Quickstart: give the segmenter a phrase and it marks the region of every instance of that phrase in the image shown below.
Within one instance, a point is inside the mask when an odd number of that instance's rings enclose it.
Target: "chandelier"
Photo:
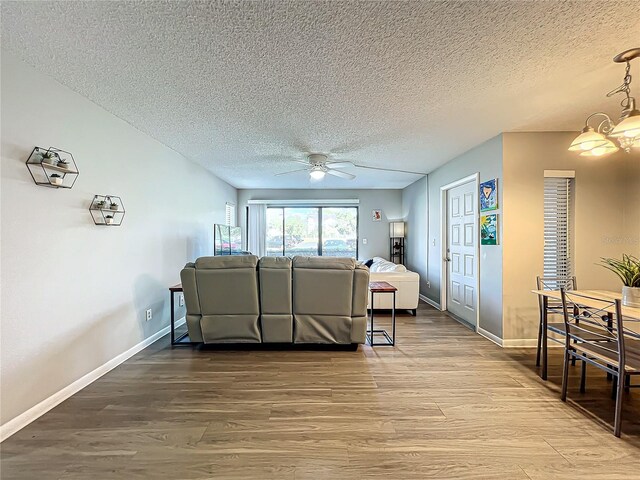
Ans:
[[[623,94],[624,98],[620,103],[622,110],[617,126],[606,113],[600,112],[594,113],[587,117],[582,133],[576,137],[570,146],[568,150],[580,152],[580,156],[597,157],[613,153],[621,148],[628,153],[634,148],[640,148],[640,112],[635,105],[635,98],[631,96],[630,84],[632,79],[630,61],[640,56],[640,48],[634,48],[623,52],[614,57],[614,63],[626,63],[625,76],[621,85],[607,94],[607,98],[617,94]],[[596,127],[590,125],[591,120]]]

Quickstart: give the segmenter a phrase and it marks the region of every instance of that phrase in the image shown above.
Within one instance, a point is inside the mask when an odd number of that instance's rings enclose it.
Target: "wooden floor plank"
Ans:
[[[169,349],[166,337],[124,363],[4,442],[0,448],[1,479],[227,479],[344,480],[393,478],[520,479],[588,478],[605,480],[634,478],[640,462],[640,396],[637,391],[625,394],[623,436],[618,440],[610,433],[614,403],[610,397],[611,384],[597,369],[589,369],[586,394],[579,394],[579,367],[572,367],[568,403],[560,402],[561,349],[551,350],[548,382],[541,381],[535,367],[535,352],[531,349],[502,349],[430,307],[421,304],[417,318],[402,314],[398,319],[396,348],[363,346],[357,351],[218,351],[207,349]],[[389,316],[376,316],[376,325],[389,326]]]

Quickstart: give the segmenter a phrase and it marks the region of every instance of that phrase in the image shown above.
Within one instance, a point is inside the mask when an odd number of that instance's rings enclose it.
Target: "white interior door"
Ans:
[[[477,246],[476,189],[476,182],[470,182],[447,190],[447,237],[446,250],[447,278],[447,310],[464,321],[475,327],[477,322],[477,291],[476,250]]]

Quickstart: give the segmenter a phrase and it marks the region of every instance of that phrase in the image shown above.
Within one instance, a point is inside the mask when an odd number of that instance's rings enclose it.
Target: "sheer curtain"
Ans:
[[[250,204],[248,207],[248,229],[247,246],[249,251],[254,255],[261,257],[266,254],[266,204]]]

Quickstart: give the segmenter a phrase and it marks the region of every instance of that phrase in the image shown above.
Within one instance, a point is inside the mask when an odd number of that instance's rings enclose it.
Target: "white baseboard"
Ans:
[[[430,299],[424,295],[423,294],[419,294],[419,299],[439,310],[441,310],[441,308],[439,304]]]
[[[503,346],[506,348],[533,348],[537,347],[537,338],[531,339],[505,339],[503,342]],[[549,349],[558,346],[564,346],[553,342],[549,342]]]
[[[477,328],[477,333],[493,342],[499,346],[504,347],[504,340],[488,331],[480,327]]]
[[[95,381],[113,369],[158,340],[170,332],[170,326],[167,326],[119,355],[60,390],[23,413],[12,419],[0,426],[0,442],[5,440],[76,393]],[[187,322],[184,317],[176,322],[175,326],[178,327]]]

